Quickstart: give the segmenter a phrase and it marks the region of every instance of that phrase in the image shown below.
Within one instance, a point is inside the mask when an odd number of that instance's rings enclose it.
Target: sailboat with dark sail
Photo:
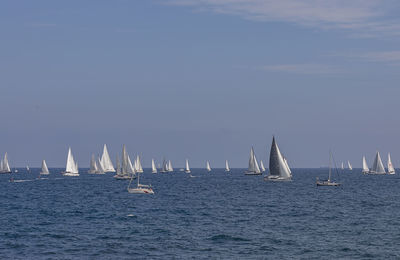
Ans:
[[[269,175],[263,178],[265,179],[263,180],[272,181],[290,181],[292,177],[291,171],[285,158],[281,153],[274,136],[273,138],[270,151],[269,170]]]

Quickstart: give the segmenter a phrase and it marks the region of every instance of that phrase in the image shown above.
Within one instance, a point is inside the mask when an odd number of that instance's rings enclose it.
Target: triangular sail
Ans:
[[[170,159],[168,162],[168,170],[166,171],[170,172],[173,172],[173,169],[172,164]]]
[[[226,160],[225,163],[225,170],[226,172],[230,172],[229,163],[228,165],[228,160]]]
[[[385,169],[381,159],[379,151],[377,153],[372,167],[370,173],[375,174],[386,174]]]
[[[98,171],[98,167],[95,159],[95,155],[93,154],[92,153],[90,164],[90,168],[88,172],[92,174],[97,172]]]
[[[135,175],[136,173],[135,168],[133,166],[130,158],[128,154],[127,158],[128,166],[127,173],[130,175]]]
[[[389,152],[388,155],[388,167],[387,165],[388,169],[388,174],[395,174],[395,170],[393,165],[391,161],[391,157]]]
[[[3,171],[6,172],[11,172],[8,159],[8,153],[6,152],[4,156],[3,163]]]
[[[71,173],[75,174],[78,173],[78,168],[76,163],[75,162],[74,157],[73,157],[71,148],[69,147],[67,159],[66,168],[66,173]]]
[[[45,160],[42,160],[42,165],[41,169],[42,167],[40,174],[46,175],[49,174],[49,171]]]
[[[362,173],[369,173],[369,169],[367,164],[365,156],[363,156],[363,163],[362,161],[363,166]]]
[[[168,161],[165,159],[163,159],[163,162],[161,172],[168,172]]]
[[[266,170],[262,160],[260,162],[260,170],[263,172],[267,171]]]
[[[290,179],[291,177],[291,173],[290,169],[288,165],[285,161],[282,155],[276,142],[274,136],[273,138],[270,151],[270,155],[269,166],[270,176],[274,176],[279,177],[282,179]]]
[[[341,169],[344,170],[344,163],[342,161],[341,165]]]
[[[143,173],[143,169],[141,163],[139,155],[137,155],[135,162],[135,168],[136,172],[141,173]]]
[[[190,173],[191,171],[190,170],[189,163],[188,159],[186,159],[185,166],[185,171],[186,173]]]
[[[104,144],[102,157],[101,158],[100,162],[102,169],[103,167],[104,172],[115,172],[115,170],[112,162],[110,158],[106,144]]]
[[[102,159],[98,158],[97,163],[98,168],[96,172],[98,174],[104,174],[105,172],[101,162],[101,160]]]
[[[248,172],[261,173],[256,157],[254,151],[253,147],[252,146],[250,153],[249,163]]]
[[[151,162],[152,166],[152,173],[157,173],[157,170],[154,159],[152,159],[152,164]]]
[[[353,169],[351,163],[348,161],[347,160],[348,169],[351,170]]]
[[[206,164],[206,169],[209,173],[211,170],[211,169],[209,161],[207,161]]]

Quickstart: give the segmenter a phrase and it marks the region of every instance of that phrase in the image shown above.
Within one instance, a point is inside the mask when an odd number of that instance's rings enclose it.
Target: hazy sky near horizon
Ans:
[[[0,107],[2,122],[0,129],[0,153],[8,152],[11,166],[39,166],[42,159],[46,159],[49,167],[64,166],[69,145],[82,168],[88,166],[91,153],[101,153],[103,144],[107,143],[113,161],[125,143],[130,154],[142,154],[144,166],[148,167],[152,157],[159,161],[164,157],[172,160],[175,168],[183,167],[185,158],[189,159],[192,167],[204,167],[207,159],[213,167],[223,167],[226,158],[233,167],[247,167],[250,148],[254,146],[257,156],[268,164],[269,149],[273,134],[292,167],[316,167],[327,165],[329,148],[333,150],[337,161],[350,160],[355,167],[361,167],[361,158],[365,154],[370,165],[377,149],[386,161],[386,152],[391,152],[394,165],[400,167],[400,148],[398,144],[400,125],[397,114],[400,95],[400,2],[391,0],[320,1],[316,0],[282,0],[278,1],[246,0],[201,0],[31,1],[0,1]]]

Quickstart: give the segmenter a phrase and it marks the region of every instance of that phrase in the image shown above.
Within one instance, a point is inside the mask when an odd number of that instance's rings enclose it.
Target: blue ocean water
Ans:
[[[113,174],[99,175],[89,175],[82,172],[80,177],[63,177],[59,173],[62,169],[49,169],[53,173],[46,179],[14,183],[8,182],[10,174],[0,175],[1,190],[0,203],[0,255],[2,259],[204,259],[363,259],[400,258],[400,176],[363,176],[360,169],[340,173],[341,187],[315,187],[316,176],[327,177],[327,169],[293,169],[293,182],[264,182],[261,176],[244,176],[244,170],[233,169],[231,173],[225,173],[222,169],[207,173],[202,169],[193,169],[192,174],[199,177],[193,178],[182,172],[167,174],[152,174],[146,169],[142,179],[143,184],[153,184],[156,195],[129,194],[126,189],[128,181],[114,180]],[[36,179],[40,169],[33,169],[30,174],[21,172],[13,175],[15,179]]]

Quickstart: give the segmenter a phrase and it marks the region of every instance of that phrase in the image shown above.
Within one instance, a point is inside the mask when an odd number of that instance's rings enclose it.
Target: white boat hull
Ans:
[[[116,175],[112,177],[116,178],[114,179],[121,180],[130,180],[132,177],[125,175]],[[134,178],[135,180],[135,177]]]
[[[62,172],[62,175],[66,176],[70,176],[75,177],[80,176],[79,173],[72,173],[66,172]]]
[[[261,171],[260,173],[254,172],[249,172],[247,171],[243,174],[248,175],[262,175]]]
[[[291,181],[291,178],[287,178],[279,176],[275,176],[267,175],[269,176],[265,176],[264,179],[266,181]]]
[[[154,194],[154,190],[153,192],[152,188],[128,188],[128,192],[134,194]]]
[[[316,184],[318,186],[340,186],[341,184],[339,183],[327,181],[317,181]]]

